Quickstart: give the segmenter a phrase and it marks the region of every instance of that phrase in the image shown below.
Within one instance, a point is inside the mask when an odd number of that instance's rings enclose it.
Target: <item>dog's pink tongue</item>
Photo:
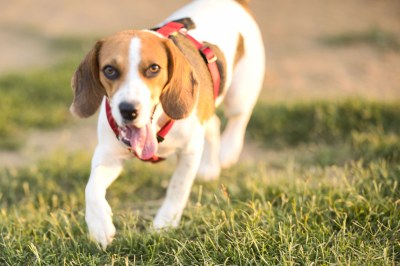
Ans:
[[[130,140],[131,147],[137,157],[143,160],[151,159],[155,153],[157,149],[157,140],[155,134],[153,134],[152,128],[149,122],[147,125],[141,128],[129,127],[130,131],[130,135],[127,136]]]

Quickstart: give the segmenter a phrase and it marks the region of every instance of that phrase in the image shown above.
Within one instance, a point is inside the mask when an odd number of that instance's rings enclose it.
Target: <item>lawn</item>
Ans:
[[[0,90],[2,97],[0,108],[0,149],[14,150],[19,148],[24,144],[23,140],[28,130],[34,128],[45,129],[56,128],[72,120],[68,109],[72,98],[72,91],[70,87],[70,83],[71,77],[80,61],[93,42],[93,37],[85,39],[70,37],[64,37],[62,38],[46,39],[49,50],[62,55],[60,61],[46,68],[34,69],[24,72],[10,73],[0,77]]]
[[[358,99],[344,99],[332,101],[318,101],[278,103],[260,101],[256,107],[247,132],[247,141],[259,143],[265,152],[265,158],[259,158],[252,163],[241,162],[231,169],[223,171],[220,180],[208,183],[196,181],[180,226],[176,229],[158,232],[151,229],[152,219],[161,203],[174,165],[172,160],[152,166],[135,160],[128,162],[122,176],[109,188],[107,197],[113,209],[117,233],[115,241],[104,251],[88,238],[84,217],[84,189],[89,173],[91,150],[68,154],[58,151],[34,165],[18,168],[0,168],[0,265],[331,265],[398,265],[400,260],[400,105],[396,102],[377,102]],[[72,95],[69,86],[70,77],[84,50],[80,41],[68,40],[54,41],[55,49],[64,49],[63,42],[75,49],[74,55],[49,69],[37,70],[24,74],[11,74],[0,78],[0,86],[3,96],[0,124],[0,148],[18,150],[23,143],[23,134],[32,127],[41,129],[56,128],[72,121],[68,109]]]
[[[241,164],[223,172],[220,180],[209,183],[196,182],[192,191],[191,198],[179,228],[161,233],[154,232],[151,228],[151,220],[161,202],[171,170],[169,162],[155,166],[138,162],[130,163],[124,173],[109,190],[108,198],[114,210],[114,218],[118,232],[116,239],[105,252],[88,239],[84,218],[84,187],[89,171],[89,154],[80,153],[71,156],[57,154],[37,166],[23,169],[2,171],[0,179],[1,194],[0,217],[1,230],[0,249],[0,265],[118,265],[130,264],[161,265],[212,265],[221,264],[230,265],[255,264],[284,265],[305,264],[396,265],[400,260],[400,204],[399,183],[400,169],[398,163],[393,164],[381,159],[365,163],[361,161],[349,161],[342,165],[321,166],[317,164],[298,163],[298,158],[291,157],[280,165],[270,165],[267,161],[245,166]]]

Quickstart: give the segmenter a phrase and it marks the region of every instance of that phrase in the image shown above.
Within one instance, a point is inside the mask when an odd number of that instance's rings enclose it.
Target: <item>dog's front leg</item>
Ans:
[[[112,213],[111,208],[105,197],[106,193],[106,190],[119,175],[122,170],[122,160],[110,153],[100,147],[97,147],[92,160],[92,167],[90,177],[85,191],[86,207],[85,217],[91,237],[95,239],[104,248],[111,243],[115,234],[115,228],[112,221]]]
[[[168,227],[176,227],[178,226],[184,209],[188,200],[193,182],[195,178],[200,162],[204,143],[204,129],[199,127],[199,130],[195,130],[190,142],[184,149],[178,153],[178,158],[177,167],[173,174],[173,175],[168,186],[166,197],[154,220],[154,227],[157,229]]]

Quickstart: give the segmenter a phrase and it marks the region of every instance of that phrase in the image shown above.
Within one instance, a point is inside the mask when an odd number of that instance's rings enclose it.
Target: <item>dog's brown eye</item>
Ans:
[[[114,80],[118,78],[119,77],[119,73],[118,70],[113,67],[108,65],[103,68],[103,72],[106,78],[111,79],[109,80]]]
[[[159,72],[160,70],[160,66],[156,64],[153,64],[149,66],[146,71],[146,76],[148,77],[152,77],[156,76]]]

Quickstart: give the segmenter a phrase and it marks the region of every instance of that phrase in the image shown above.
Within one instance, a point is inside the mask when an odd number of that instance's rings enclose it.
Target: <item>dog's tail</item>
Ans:
[[[235,1],[244,6],[248,6],[248,5],[250,1],[251,0],[235,0]]]
[[[235,0],[236,2],[240,4],[243,8],[249,11],[250,11],[249,4],[250,0]]]

